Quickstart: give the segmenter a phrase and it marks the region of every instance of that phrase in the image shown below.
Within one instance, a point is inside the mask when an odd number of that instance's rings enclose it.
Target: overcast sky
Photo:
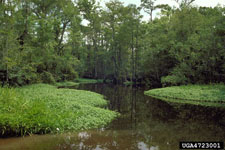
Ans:
[[[223,6],[225,6],[225,0],[195,0],[195,2],[193,4],[198,6],[213,7],[217,6],[219,4]],[[175,1],[173,0],[157,0],[156,3],[157,4],[169,4],[171,6],[177,6]],[[136,4],[138,6],[140,5],[141,1],[142,0],[119,0],[122,2],[126,5],[131,4]],[[143,16],[143,20],[148,20],[149,18],[148,14],[147,14],[142,11],[143,12],[141,12],[144,17]],[[103,3],[110,1],[108,0],[100,0],[102,5],[103,4],[105,4]],[[156,14],[156,12],[154,15],[155,18]]]

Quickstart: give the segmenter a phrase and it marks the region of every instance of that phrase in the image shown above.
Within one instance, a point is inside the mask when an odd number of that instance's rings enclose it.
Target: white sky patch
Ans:
[[[85,26],[89,26],[88,25],[90,22],[88,20],[84,19],[83,18],[81,24]]]

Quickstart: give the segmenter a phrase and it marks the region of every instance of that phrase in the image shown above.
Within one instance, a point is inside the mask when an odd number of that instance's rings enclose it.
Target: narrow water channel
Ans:
[[[115,85],[103,84],[82,84],[77,89],[81,89],[93,91],[104,95],[109,103],[107,108],[121,113],[121,117],[115,120],[105,128],[60,135],[36,135],[23,138],[16,138],[0,139],[0,150],[179,150],[179,141],[220,141],[225,142],[225,109],[219,108],[214,108],[190,105],[173,104],[158,100],[152,98],[144,95],[144,88],[138,88]]]

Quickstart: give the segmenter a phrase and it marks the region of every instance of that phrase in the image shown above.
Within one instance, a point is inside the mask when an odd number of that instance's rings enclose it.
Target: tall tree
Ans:
[[[144,10],[144,11],[150,15],[150,21],[154,20],[153,19],[153,12],[157,7],[155,5],[156,0],[141,0],[141,6]]]

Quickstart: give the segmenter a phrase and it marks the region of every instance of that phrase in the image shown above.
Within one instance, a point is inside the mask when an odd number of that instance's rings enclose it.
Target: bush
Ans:
[[[45,72],[41,73],[41,79],[43,82],[44,83],[54,84],[56,82],[55,79],[51,73],[44,71]]]
[[[67,74],[64,74],[64,78],[65,80],[69,80],[70,81],[75,79],[78,78],[78,73],[71,69]]]
[[[9,84],[12,85],[23,85],[36,83],[40,82],[40,79],[37,73],[36,72],[35,66],[33,64],[29,64],[29,65],[20,66],[16,66],[16,67],[10,69],[8,73]]]
[[[167,86],[176,85],[180,85],[187,84],[188,83],[188,79],[184,76],[170,75],[166,76],[161,78],[161,82],[164,87]]]

